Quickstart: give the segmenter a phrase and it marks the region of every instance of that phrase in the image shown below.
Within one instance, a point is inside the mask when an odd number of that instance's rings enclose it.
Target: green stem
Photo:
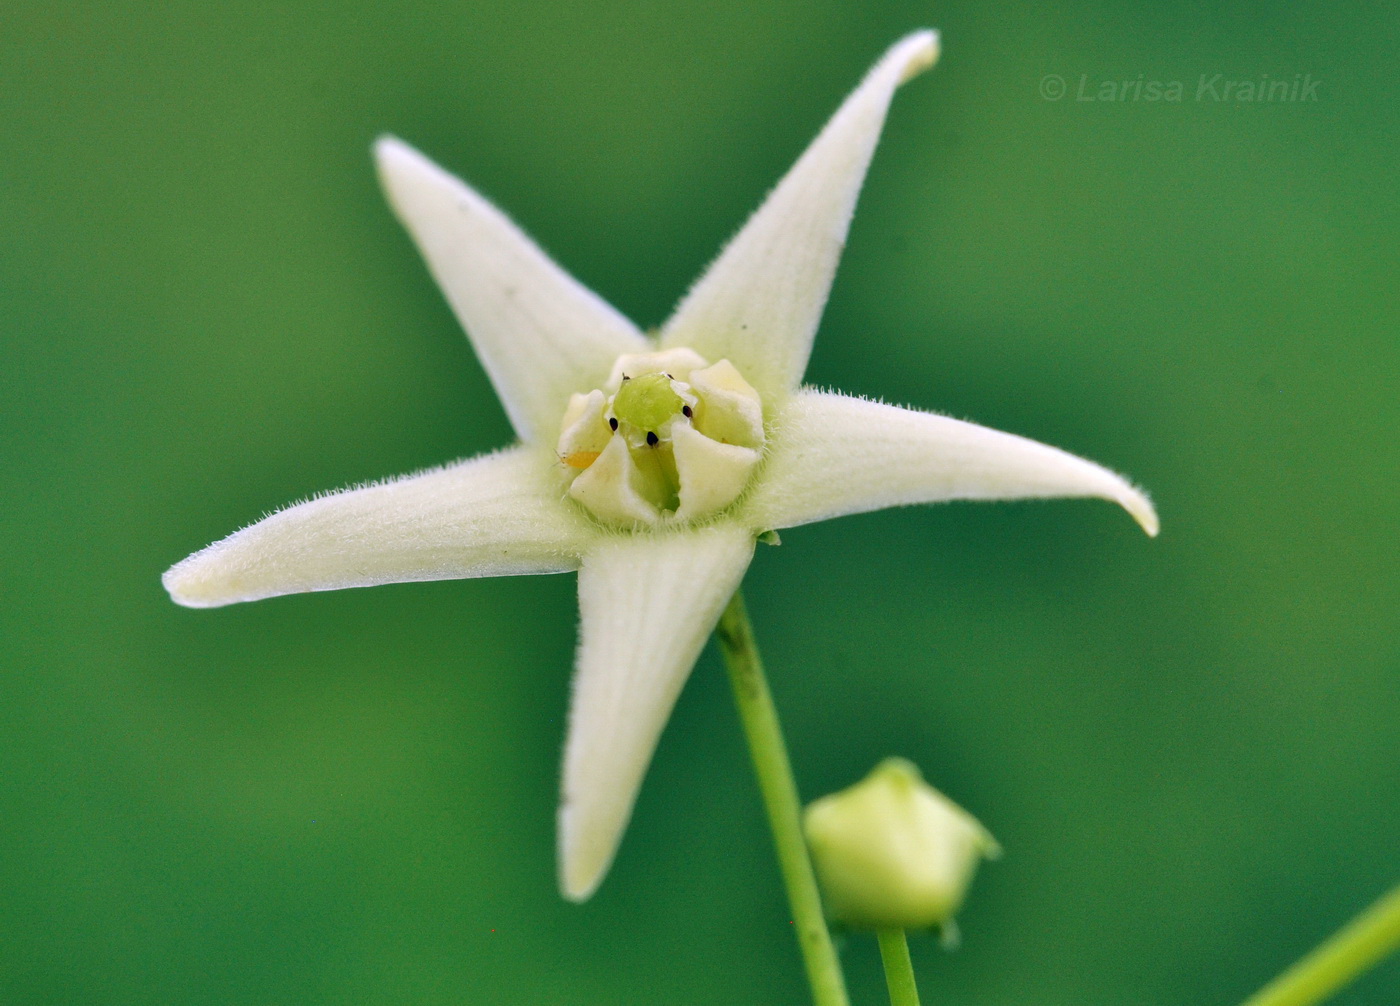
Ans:
[[[1400,947],[1400,886],[1397,886],[1331,937],[1288,969],[1247,1001],[1243,1006],[1312,1006],[1328,997]]]
[[[880,929],[877,935],[888,988],[891,1006],[919,1006],[919,998],[905,932],[901,929]]]
[[[727,668],[773,837],[815,1006],[849,1006],[840,965],[826,925],[818,891],[801,826],[801,807],[783,736],[741,593],[737,589],[720,618],[716,634]]]

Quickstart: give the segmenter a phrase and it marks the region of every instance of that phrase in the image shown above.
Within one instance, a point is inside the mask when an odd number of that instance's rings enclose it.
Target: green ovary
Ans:
[[[644,431],[655,431],[669,419],[682,411],[684,402],[673,388],[671,378],[662,373],[652,373],[624,380],[613,401],[613,413],[619,421]]]

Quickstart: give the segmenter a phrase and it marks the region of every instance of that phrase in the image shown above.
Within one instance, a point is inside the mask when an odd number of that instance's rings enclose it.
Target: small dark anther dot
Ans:
[[[670,379],[674,380],[673,376],[666,372],[664,376]]]
[[[688,405],[684,405],[682,411],[684,416],[688,418],[692,417],[693,413],[691,407]]]
[[[619,423],[617,417],[610,417],[609,422],[610,428],[615,432],[618,428]]]
[[[656,433],[648,431],[646,438],[648,445],[654,447],[659,443],[659,439]]]
[[[630,376],[624,373],[622,376],[622,381],[626,382],[630,380]]]

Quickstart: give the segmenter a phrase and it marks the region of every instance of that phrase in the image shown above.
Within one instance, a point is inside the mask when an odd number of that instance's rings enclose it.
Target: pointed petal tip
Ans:
[[[425,172],[436,167],[426,157],[414,148],[391,134],[382,134],[372,144],[372,153],[380,186],[397,214],[402,215],[403,209],[400,202],[412,179],[421,177]]]
[[[376,138],[372,145],[372,154],[382,186],[386,191],[392,192],[392,183],[405,173],[411,171],[437,168],[434,164],[418,150],[392,134],[385,133]]]
[[[899,81],[901,85],[934,66],[941,54],[940,36],[937,30],[924,29],[913,33],[900,40],[889,51],[885,59],[902,64]]]
[[[408,212],[411,197],[434,184],[454,188],[466,188],[462,183],[418,149],[394,135],[386,133],[379,136],[372,145],[372,154],[381,187],[388,197],[390,203],[401,216]]]
[[[403,156],[417,153],[412,147],[391,133],[383,133],[376,137],[372,144],[372,153],[376,161],[382,164],[387,159],[397,156]]]

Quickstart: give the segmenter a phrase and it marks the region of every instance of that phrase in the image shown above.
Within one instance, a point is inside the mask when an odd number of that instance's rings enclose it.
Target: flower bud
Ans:
[[[981,858],[999,857],[1001,848],[978,821],[924,781],[918,768],[907,760],[892,757],[880,763],[864,780],[845,790],[814,801],[805,811],[804,828],[830,918],[856,928],[923,929],[938,925],[949,927]]]

